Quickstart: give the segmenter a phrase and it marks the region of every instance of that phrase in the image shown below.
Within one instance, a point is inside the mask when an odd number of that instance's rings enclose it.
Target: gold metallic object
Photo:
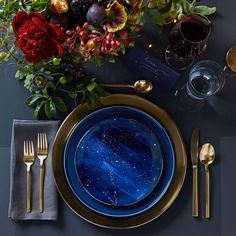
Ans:
[[[27,196],[26,199],[26,211],[27,213],[31,212],[31,167],[33,164],[35,159],[34,150],[33,142],[31,141],[24,141],[24,145],[23,158],[25,165],[26,163],[27,169],[26,187]]]
[[[49,4],[51,12],[54,13],[59,14],[66,13],[68,11],[69,7],[69,5],[68,0],[49,0]]]
[[[192,164],[193,174],[193,188],[192,205],[192,216],[197,217],[198,215],[198,162],[199,136],[199,129],[195,128],[193,131],[191,139],[191,146],[190,151]]]
[[[73,193],[68,184],[64,171],[63,162],[64,146],[69,135],[78,122],[91,112],[91,108],[86,103],[81,105],[69,114],[60,127],[56,136],[53,148],[52,167],[53,167],[54,179],[58,190],[62,198],[71,209],[82,218],[91,223],[103,227],[121,229],[138,227],[152,221],[158,217],[169,208],[176,198],[181,189],[185,178],[187,163],[185,148],[182,139],[181,135],[176,125],[166,112],[154,104],[140,97],[131,95],[119,94],[115,94],[108,96],[101,99],[103,106],[125,105],[143,110],[159,121],[165,128],[171,139],[175,154],[175,169],[173,177],[169,187],[164,196],[151,208],[140,214],[128,217],[109,217],[99,214],[85,206]]]
[[[205,218],[210,218],[210,182],[209,171],[208,166],[213,163],[213,162],[215,159],[215,152],[214,148],[211,144],[207,143],[203,145],[200,151],[200,159],[201,163],[205,166],[205,198],[206,196],[205,203]]]
[[[234,72],[236,72],[236,45],[234,46],[232,46],[228,51],[226,55],[226,61],[229,68]]]
[[[105,84],[103,83],[98,85],[102,87],[119,88],[132,88],[138,93],[149,93],[153,88],[153,84],[150,82],[146,80],[140,80],[136,81],[133,85],[131,84]]]
[[[48,146],[47,137],[46,133],[38,133],[37,146],[37,156],[40,161],[40,178],[39,195],[39,211],[41,214],[44,210],[44,200],[43,202],[44,196],[44,179],[45,167],[44,162],[47,157],[48,153]]]

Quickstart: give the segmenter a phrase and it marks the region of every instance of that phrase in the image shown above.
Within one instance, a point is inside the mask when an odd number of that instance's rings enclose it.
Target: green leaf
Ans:
[[[93,58],[97,67],[101,67],[103,63],[103,58],[99,55],[97,55]]]
[[[24,87],[29,90],[31,89],[32,80],[34,76],[33,74],[30,74],[26,75],[26,77],[24,83]]]
[[[93,91],[97,93],[99,96],[104,97],[110,95],[110,93],[105,90],[101,87],[100,86],[96,86],[94,90]]]
[[[85,94],[85,98],[91,108],[96,108],[94,107],[100,106],[102,105],[100,99],[100,98],[97,93],[96,93],[92,91],[93,92],[88,92]]]
[[[216,12],[216,7],[199,6],[198,6],[195,6],[194,9],[194,13],[197,14],[206,15],[210,15]]]
[[[119,49],[123,55],[125,55],[126,49],[124,43],[120,43]]]
[[[6,52],[0,52],[0,63],[1,63],[6,60],[10,57],[10,54]]]
[[[50,97],[46,102],[45,105],[45,115],[46,113],[47,118],[51,119],[55,117],[56,115],[56,107],[54,103]]]
[[[53,58],[53,65],[57,66],[58,65],[60,64],[61,60],[61,58]]]
[[[34,111],[34,117],[37,119],[39,119],[39,117],[42,111],[43,106],[45,105],[45,101],[41,101],[40,103],[39,101]]]
[[[93,91],[93,90],[96,86],[96,82],[93,82],[87,85],[87,89],[89,92]]]
[[[46,85],[46,88],[54,88],[55,86],[55,85],[52,81],[48,81]]]
[[[48,6],[48,0],[36,0],[38,1],[30,2],[32,1],[27,1],[23,3],[21,2],[23,1],[19,1],[19,6],[20,8],[28,13],[31,10],[39,12],[45,12],[47,10]]]
[[[96,27],[92,25],[89,25],[88,28],[88,30],[93,31],[91,30],[96,30]]]
[[[115,60],[113,55],[111,55],[107,57],[108,62],[111,63],[115,63]]]
[[[75,86],[77,90],[84,90],[85,89],[85,85],[82,83],[77,83]]]
[[[59,97],[55,97],[52,99],[57,109],[62,112],[66,112],[67,111],[67,107],[64,101]]]
[[[161,26],[165,23],[165,20],[162,15],[157,8],[152,8],[154,9],[148,9],[148,10],[147,14],[149,19],[151,22]]]
[[[188,1],[184,0],[182,2],[183,10],[185,13],[189,13],[190,8],[194,6],[192,4],[194,3],[189,3]]]
[[[27,80],[32,80],[34,77],[34,75],[32,74],[27,74],[26,77]]]
[[[71,89],[68,94],[71,98],[76,99],[78,95],[77,92],[77,90],[73,89]]]
[[[26,101],[25,100],[26,105],[31,106],[35,104],[38,100],[42,98],[42,95],[40,94],[33,94],[35,95],[30,95],[32,96],[28,97]]]
[[[67,78],[65,76],[61,76],[59,80],[59,81],[61,84],[65,84],[69,82]]]
[[[90,93],[86,93],[85,95],[85,99],[87,102],[89,106],[90,107],[94,107],[94,103],[92,97],[88,94]]]
[[[21,80],[25,77],[24,73],[23,73],[19,70],[18,69],[15,75],[15,79],[17,80]]]
[[[197,5],[196,4],[196,0],[193,0],[191,4],[193,6]],[[186,1],[187,0],[185,0],[185,1]]]

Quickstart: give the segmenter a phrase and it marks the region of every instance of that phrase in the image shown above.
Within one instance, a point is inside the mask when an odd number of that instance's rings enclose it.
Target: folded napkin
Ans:
[[[57,203],[57,193],[54,182],[51,164],[53,142],[59,125],[59,121],[40,121],[18,120],[14,120],[12,127],[11,153],[10,162],[10,194],[8,216],[14,220],[56,220],[58,208]],[[31,139],[34,143],[35,153],[36,155],[37,141],[37,132],[45,132],[47,135],[49,151],[47,159],[45,161],[44,193],[44,212],[39,214],[39,171],[40,169],[39,160],[35,155],[35,161],[32,166],[31,185],[31,197],[32,209],[31,213],[26,213],[26,166],[23,161],[23,142]]]

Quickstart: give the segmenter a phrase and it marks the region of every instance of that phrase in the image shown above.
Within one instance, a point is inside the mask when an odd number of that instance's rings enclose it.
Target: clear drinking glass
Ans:
[[[210,96],[215,94],[220,91],[223,87],[225,82],[224,69],[217,63],[213,61],[208,60],[204,60],[195,64],[190,71],[188,81],[186,85],[187,92],[190,97],[195,100],[202,100]]]
[[[217,93],[223,88],[225,81],[225,76],[224,69],[217,63],[213,61],[209,60],[204,60],[195,64],[190,71],[188,80],[186,84],[176,91],[175,95],[177,99],[179,109],[186,111],[194,112],[200,110],[204,105],[208,97]]]

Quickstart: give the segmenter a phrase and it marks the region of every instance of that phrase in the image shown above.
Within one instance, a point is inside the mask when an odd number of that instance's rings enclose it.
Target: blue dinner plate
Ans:
[[[65,174],[70,187],[79,200],[89,208],[101,214],[116,217],[125,217],[141,213],[151,207],[158,202],[167,190],[172,178],[174,171],[174,153],[170,138],[161,124],[146,113],[138,109],[126,106],[110,106],[95,111],[91,113],[78,123],[74,129],[72,130],[65,146],[64,155],[64,164]]]
[[[86,122],[91,122],[92,126],[80,140],[75,155],[75,161],[76,171],[80,181],[83,186],[88,193],[97,200],[105,204],[116,206],[126,206],[134,204],[141,200],[151,193],[158,181],[161,175],[163,165],[163,161],[161,147],[157,138],[150,128],[140,122],[144,115],[136,114],[135,119],[133,119],[134,112],[123,108],[124,107],[115,108],[115,111],[118,115],[114,118],[114,112],[114,108],[96,111],[90,118],[86,119]],[[98,121],[97,120],[99,113],[106,114],[106,118]]]

